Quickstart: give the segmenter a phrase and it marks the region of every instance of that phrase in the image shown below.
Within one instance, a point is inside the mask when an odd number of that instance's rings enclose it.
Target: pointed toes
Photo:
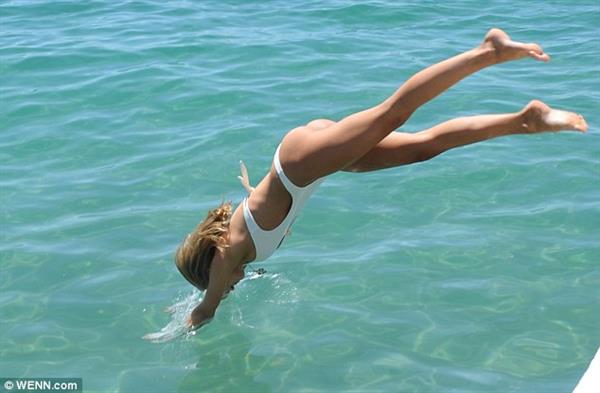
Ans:
[[[550,56],[546,53],[544,51],[540,45],[533,43],[527,43],[529,44],[524,44],[525,49],[528,51],[528,55],[534,59],[546,62],[550,60]]]
[[[530,50],[528,53],[529,56],[535,59],[540,61],[547,62],[550,60],[550,56],[542,51],[538,51]]]
[[[587,132],[588,130],[588,125],[583,116],[579,115],[577,116],[579,117],[578,121],[575,126],[577,130],[583,132]]]

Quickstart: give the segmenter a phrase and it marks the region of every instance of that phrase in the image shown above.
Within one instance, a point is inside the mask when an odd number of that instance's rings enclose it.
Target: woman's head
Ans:
[[[210,267],[213,258],[217,250],[222,251],[227,247],[227,240],[226,235],[229,228],[229,223],[232,213],[232,207],[229,201],[210,211],[205,219],[197,226],[195,230],[188,235],[176,251],[175,262],[181,274],[193,285],[201,290],[205,290],[208,286]]]

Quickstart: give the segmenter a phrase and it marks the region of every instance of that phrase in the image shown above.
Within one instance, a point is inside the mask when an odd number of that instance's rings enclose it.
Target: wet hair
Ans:
[[[220,206],[209,211],[205,219],[186,237],[178,248],[175,254],[175,264],[182,275],[193,285],[201,290],[206,290],[208,287],[210,267],[213,258],[217,250],[222,251],[227,247],[227,242],[226,235],[229,228],[229,224],[232,213],[232,207],[231,202],[223,202]]]

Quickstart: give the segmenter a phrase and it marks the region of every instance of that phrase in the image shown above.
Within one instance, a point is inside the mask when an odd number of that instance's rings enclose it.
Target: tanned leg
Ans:
[[[475,48],[431,66],[414,75],[391,96],[379,105],[347,117],[335,124],[317,133],[305,127],[298,128],[285,136],[280,153],[282,164],[291,180],[298,185],[305,185],[319,178],[344,168],[363,156],[408,119],[417,108],[438,95],[465,77],[488,66],[511,60],[529,57],[546,62],[549,58],[537,44],[529,44],[512,41],[508,35],[499,29],[491,29],[481,44]]]
[[[361,172],[370,171],[414,163],[430,159],[450,149],[506,135],[525,134],[553,131],[572,130],[583,132],[587,131],[587,125],[583,117],[575,113],[557,110],[551,108],[542,102],[536,100],[531,102],[519,112],[505,114],[473,116],[454,119],[440,124],[430,129],[413,134],[401,133],[394,133],[389,135],[363,157],[345,169],[347,171]]]
[[[542,61],[549,61],[550,57],[544,53],[539,45],[532,43],[523,43],[512,41],[506,33],[499,29],[491,29],[486,35],[482,44],[476,48],[427,68],[414,75],[391,96],[384,104],[390,106],[394,115],[399,116],[399,127],[415,110],[447,89],[465,77],[485,67],[525,57],[529,57]]]

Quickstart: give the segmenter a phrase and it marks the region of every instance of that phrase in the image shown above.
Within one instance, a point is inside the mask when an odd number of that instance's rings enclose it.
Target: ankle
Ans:
[[[475,56],[487,66],[494,65],[499,63],[499,54],[496,48],[489,42],[484,42],[474,49]]]
[[[533,125],[530,111],[528,107],[524,107],[521,111],[515,113],[515,118],[516,118],[514,130],[515,130],[514,134],[523,134],[531,132],[532,125]]]

